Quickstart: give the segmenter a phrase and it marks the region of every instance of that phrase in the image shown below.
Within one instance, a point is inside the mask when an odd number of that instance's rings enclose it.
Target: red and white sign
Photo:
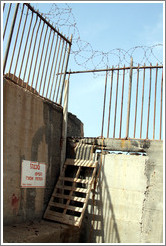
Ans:
[[[43,188],[45,187],[46,179],[46,164],[44,163],[37,162],[24,160],[22,161],[21,178],[21,187],[26,188]]]

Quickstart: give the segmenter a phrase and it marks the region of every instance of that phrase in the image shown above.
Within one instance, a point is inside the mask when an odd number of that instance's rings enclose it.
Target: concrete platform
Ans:
[[[78,243],[79,241],[80,232],[79,228],[61,224],[49,221],[41,220],[42,221],[28,222],[19,224],[15,224],[8,226],[4,226],[3,231],[3,242],[6,243]]]

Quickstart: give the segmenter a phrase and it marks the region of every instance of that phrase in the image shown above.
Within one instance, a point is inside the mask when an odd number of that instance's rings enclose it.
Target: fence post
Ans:
[[[15,7],[15,10],[13,18],[11,27],[10,31],[7,45],[4,59],[3,68],[3,74],[4,74],[6,66],[6,64],[9,52],[11,41],[12,37],[15,24],[15,22],[18,10],[19,4],[18,2]]]
[[[59,104],[62,105],[63,90],[65,82],[66,73],[68,65],[69,59],[71,49],[72,37],[73,37],[71,34],[70,43],[68,49],[67,60],[66,61],[64,73],[63,78],[62,86],[59,100]]]
[[[130,69],[129,82],[128,97],[127,112],[127,117],[126,132],[126,138],[128,138],[129,133],[129,129],[130,115],[130,108],[131,96],[132,82],[132,72],[133,62],[133,58],[131,57]]]
[[[104,126],[104,122],[105,110],[106,96],[107,85],[107,81],[108,71],[106,71],[105,84],[104,96],[103,109],[102,123],[101,137],[103,137]]]
[[[61,172],[65,161],[66,153],[66,147],[67,131],[68,114],[68,106],[69,90],[69,76],[67,80],[65,80],[64,100],[63,113],[62,133],[61,142],[61,161],[60,170]]]

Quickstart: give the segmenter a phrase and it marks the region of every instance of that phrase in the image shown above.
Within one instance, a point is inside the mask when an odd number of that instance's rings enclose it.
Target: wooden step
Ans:
[[[55,202],[51,202],[50,201],[49,206],[60,208],[67,208],[65,209],[77,212],[82,212],[83,208],[82,206],[82,208],[73,206],[60,203]]]
[[[79,217],[76,217],[64,214],[64,216],[62,213],[58,213],[53,211],[48,211],[46,217],[45,215],[45,219],[56,220],[54,221],[60,222],[64,224],[72,225],[77,226],[79,223]]]
[[[96,167],[97,163],[97,162],[86,160],[82,160],[82,162],[80,162],[79,158],[78,160],[76,159],[66,159],[65,164],[66,165],[78,166],[87,167],[93,167],[91,168]]]
[[[78,183],[83,183],[84,184],[89,183],[89,180],[76,178],[64,177],[59,177],[59,180],[64,181],[69,181],[75,183],[75,182]]]
[[[66,195],[58,193],[53,193],[52,196],[54,197],[70,200],[84,203],[86,200],[86,198],[79,197],[75,196]]]
[[[64,190],[68,190],[76,192],[85,193],[87,193],[87,189],[86,188],[82,188],[69,186],[57,185],[56,188]]]

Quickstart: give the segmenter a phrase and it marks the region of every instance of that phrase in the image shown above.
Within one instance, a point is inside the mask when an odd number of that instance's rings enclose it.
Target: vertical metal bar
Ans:
[[[20,28],[20,26],[23,14],[24,6],[25,5],[23,5],[20,18],[18,26],[16,35],[15,39],[15,43],[14,44],[12,56],[9,68],[9,72],[10,74],[12,63],[13,63],[13,59],[15,52],[16,45],[17,43],[18,35]]]
[[[127,116],[126,131],[126,138],[128,138],[129,134],[129,130],[130,116],[130,108],[131,96],[132,82],[132,72],[133,62],[133,58],[131,57],[130,69],[129,82],[128,97],[127,112]]]
[[[33,12],[32,11],[31,19],[28,32],[27,35],[26,41],[25,44],[22,58],[21,65],[18,78],[17,81],[17,83],[20,78],[21,73],[22,71],[22,67],[24,62],[25,54],[26,49],[29,37],[29,35],[32,23],[33,16]],[[23,86],[23,82],[22,80],[22,84]]]
[[[112,96],[112,92],[113,78],[113,66],[112,66],[111,81],[110,89],[110,93],[109,108],[108,122],[107,133],[107,138],[109,138],[109,132],[110,122],[111,108]]]
[[[5,54],[3,66],[3,74],[4,74],[6,66],[6,64],[9,52],[11,41],[13,33],[14,28],[17,15],[18,11],[19,3],[17,3],[15,7],[15,11],[14,13],[11,27],[8,40]]]
[[[42,71],[41,79],[39,89],[39,95],[40,93],[41,87],[43,79],[43,76],[45,68],[45,64],[48,50],[49,42],[51,34],[51,30],[52,31],[50,27],[50,31],[48,39],[47,44],[45,55],[43,64]]]
[[[64,41],[63,39],[61,50],[59,61],[57,73],[60,73],[59,72],[61,62],[62,54],[64,46]],[[53,100],[53,102],[55,98],[55,94],[58,77],[58,74],[56,76],[56,80],[54,89]]]
[[[45,34],[43,44],[41,53],[40,58],[40,62],[39,63],[37,76],[36,81],[35,90],[36,90],[38,82],[39,75],[41,64],[42,59],[43,55],[44,48],[45,44],[46,37],[48,30],[48,24],[45,32]]]
[[[69,80],[70,74],[69,72],[68,78],[69,79],[65,80],[65,85],[64,100],[63,115],[62,132],[62,140],[61,157],[61,171],[64,164],[66,153],[66,144],[67,134],[67,130],[68,114],[68,108],[69,92]]]
[[[38,17],[36,14],[36,21],[35,21],[31,35],[31,39],[30,40],[28,52],[27,57],[25,68],[26,68],[24,72],[23,80],[25,83],[25,76],[28,69],[27,70],[27,66],[29,58],[30,50],[33,37],[34,32],[36,25]],[[28,85],[28,80],[26,86],[27,88]]]
[[[52,72],[53,72],[53,66],[55,58],[55,54],[57,49],[58,37],[60,36],[57,35],[56,39],[56,43],[54,48],[54,52],[53,56],[52,61],[50,72],[48,81],[50,81]],[[48,94],[49,83],[47,87],[46,98]]]
[[[161,136],[162,124],[162,101],[163,93],[162,95],[163,91],[163,71],[162,69],[162,73],[161,86],[161,96],[160,109],[160,135],[159,139],[161,140]]]
[[[155,137],[155,120],[156,116],[155,118],[156,114],[156,96],[157,86],[157,82],[158,68],[156,68],[156,72],[155,83],[155,92],[154,105],[154,114],[153,127],[153,140]],[[158,66],[158,63],[155,65]]]
[[[39,21],[38,27],[36,33],[35,39],[32,52],[30,64],[29,72],[27,81],[29,84],[30,80],[29,82],[31,71],[33,58],[34,58],[35,51],[37,38],[40,26],[41,22],[41,18]],[[29,87],[32,87],[32,80],[31,82],[31,86]]]
[[[102,137],[103,137],[104,123],[105,109],[106,97],[107,83],[107,78],[108,72],[106,71],[105,85],[104,96],[103,109],[102,125],[101,136]]]
[[[41,42],[41,38],[42,36],[45,23],[43,22],[42,30],[41,31],[39,41],[38,48],[37,52],[36,57],[34,68],[32,78],[32,82],[31,86],[33,86],[34,74],[35,76],[37,62],[39,51]]]
[[[137,116],[138,102],[138,92],[139,78],[139,65],[138,63],[137,74],[137,78],[136,93],[136,100],[135,111],[135,115],[134,130],[134,139],[135,137],[136,130]]]
[[[20,43],[17,57],[14,71],[14,75],[15,75],[17,67],[18,61],[20,54],[20,52],[22,44],[23,37],[24,33],[27,20],[28,14],[29,9],[27,7],[27,11],[25,20],[22,33],[21,39]]]
[[[52,49],[54,39],[55,35],[55,32],[53,32],[53,35],[51,45],[49,54],[47,63],[45,76],[44,81],[44,83],[42,95],[43,97],[45,86],[46,80],[48,68],[50,60]],[[48,83],[49,85],[49,80]]]
[[[3,12],[5,8],[5,5],[7,4],[3,3]]]
[[[148,139],[148,135],[149,125],[149,121],[150,109],[151,103],[150,105],[151,93],[151,67],[150,69],[150,75],[149,88],[149,95],[148,108],[147,124],[147,130],[146,135],[146,139]],[[152,64],[149,65],[152,66]]]
[[[140,139],[142,136],[142,130],[143,118],[143,114],[144,100],[144,91],[145,77],[145,66],[146,66],[144,62],[144,66],[143,79],[142,94],[142,100],[141,115],[140,130]]]
[[[66,43],[64,51],[63,58],[61,66],[61,73],[60,71],[61,74],[59,76],[59,82],[57,92],[56,103],[57,101],[60,105],[60,101],[61,101],[59,97],[59,103],[58,100],[58,96],[61,82],[62,75],[64,63],[66,54],[67,42]]]
[[[52,80],[50,93],[49,98],[51,98],[51,93],[53,88],[51,87],[53,87],[53,83],[55,75],[55,72],[57,64],[59,53],[61,41],[61,37],[59,40],[59,42],[58,49],[56,57],[56,59],[54,67],[53,75]]]
[[[4,39],[6,31],[8,21],[11,9],[12,3],[10,3],[9,7],[6,21],[4,29],[3,38]]]
[[[125,73],[125,66],[124,64],[123,75],[122,89],[121,104],[121,108],[120,121],[120,125],[119,138],[121,138],[122,123],[123,111],[123,102],[124,88]]]
[[[64,89],[62,88],[64,88],[66,73],[69,61],[69,59],[71,48],[72,39],[72,35],[71,34],[70,43],[68,49],[67,57],[65,66],[65,70],[63,71],[65,71],[63,77],[63,81],[61,93],[60,100],[59,104],[62,104],[63,91]]]
[[[113,138],[115,137],[115,133],[116,123],[117,116],[116,118],[117,110],[117,102],[118,94],[119,80],[119,70],[117,70],[117,80],[116,89],[116,93],[115,108],[114,121],[114,125]],[[119,69],[119,66],[118,67]]]

